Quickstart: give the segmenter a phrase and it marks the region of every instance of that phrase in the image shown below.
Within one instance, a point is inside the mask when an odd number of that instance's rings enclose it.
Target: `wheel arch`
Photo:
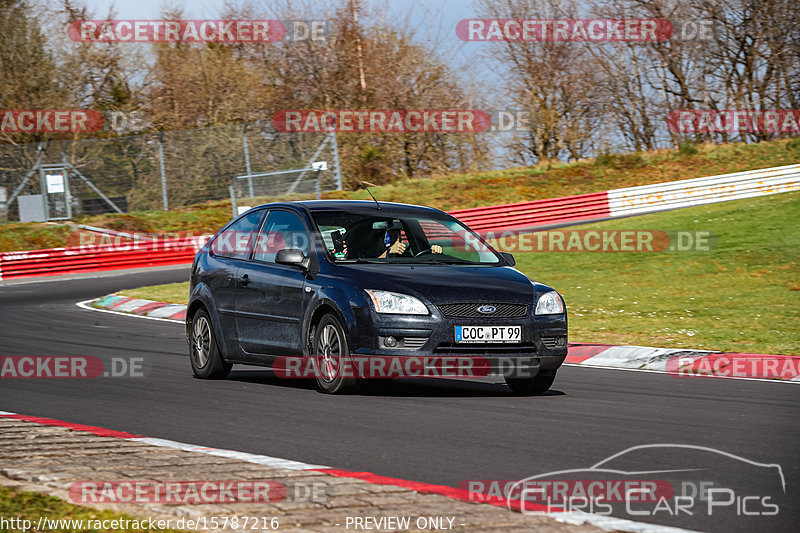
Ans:
[[[341,310],[330,300],[325,299],[320,301],[310,314],[308,318],[306,326],[304,329],[304,355],[310,355],[315,328],[323,316],[327,314],[332,314],[341,322],[346,335],[347,331],[347,323]]]
[[[209,288],[206,284],[200,283],[195,288],[190,298],[187,306],[185,322],[187,342],[191,344],[191,330],[193,323],[193,318],[197,311],[201,309],[205,311],[209,317],[217,343],[219,349],[223,359],[227,360],[228,345],[220,324],[219,315]]]

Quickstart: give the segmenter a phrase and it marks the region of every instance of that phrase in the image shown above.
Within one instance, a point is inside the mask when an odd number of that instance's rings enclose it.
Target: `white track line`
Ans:
[[[709,376],[701,375],[696,376],[671,376],[677,379],[724,379],[750,381],[755,381],[769,383],[777,383],[800,384],[800,381],[790,380],[784,380],[760,378],[753,378],[734,376],[713,375]],[[649,369],[627,368],[598,365],[594,365],[587,363],[563,363],[563,366],[567,366],[581,368],[590,368],[610,370],[653,373],[669,375],[669,372],[660,370]]]
[[[123,312],[106,309],[97,308],[87,304],[96,300],[96,298],[78,302],[75,305],[83,309],[100,312],[108,313],[122,316],[139,318],[173,323],[180,324],[184,324],[184,321],[180,320],[155,317],[133,314],[134,313]]]
[[[331,468],[323,465],[315,465],[292,460],[225,449],[212,448],[163,439],[143,437],[125,439],[134,442],[138,442],[156,446],[177,449],[185,451],[235,459],[262,465],[293,470],[309,470],[327,468]]]
[[[143,437],[118,437],[109,438],[119,438],[124,440],[190,452],[229,458],[272,467],[303,471],[307,470],[326,469],[331,467],[306,463],[269,456],[208,447],[157,438]],[[538,512],[529,514],[548,516],[560,522],[579,525],[590,524],[607,531],[622,531],[634,533],[697,533],[696,531],[660,525],[639,522],[631,520],[576,511],[569,512]],[[13,417],[16,413],[0,411],[0,416],[5,415]],[[47,422],[31,422],[47,426]]]
[[[76,303],[78,307],[89,310],[114,314],[123,316],[183,324],[185,321],[138,315],[93,307],[88,305],[88,302],[94,301],[95,299],[88,300]],[[567,366],[579,368],[589,368],[620,371],[644,372],[669,375],[667,371],[648,369],[626,368],[597,365],[593,365],[588,363],[563,363],[563,366]],[[773,383],[800,384],[800,380],[784,380],[730,376],[698,376],[700,377],[689,376],[684,379],[724,379]]]

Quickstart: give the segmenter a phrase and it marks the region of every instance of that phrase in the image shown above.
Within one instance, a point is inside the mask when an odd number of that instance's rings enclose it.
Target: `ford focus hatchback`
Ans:
[[[314,378],[319,391],[335,394],[377,377],[501,375],[516,394],[541,394],[549,389],[567,353],[567,321],[564,302],[557,292],[515,270],[512,255],[497,252],[478,235],[451,215],[429,207],[361,201],[311,201],[261,205],[237,217],[210,239],[197,254],[192,269],[186,327],[192,370],[198,378],[226,378],[234,364],[271,366],[278,376]]]

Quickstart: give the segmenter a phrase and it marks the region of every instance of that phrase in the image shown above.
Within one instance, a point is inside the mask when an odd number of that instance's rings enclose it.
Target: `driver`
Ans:
[[[408,248],[407,244],[401,240],[402,232],[400,229],[391,229],[385,230],[382,240],[379,232],[373,232],[374,240],[367,250],[364,250],[358,254],[361,257],[386,258],[391,255],[396,256],[404,254]],[[342,241],[340,234],[336,240],[340,240],[340,244],[334,243],[334,248],[331,252],[337,260],[341,260],[349,258],[350,256],[346,239]],[[434,245],[428,250],[435,254],[441,254],[443,251],[442,247],[438,245]]]
[[[389,229],[385,231],[384,240],[385,247],[383,253],[377,257],[380,258],[386,258],[390,255],[401,255],[406,251],[407,246],[401,239],[401,230],[397,229]],[[432,245],[429,252],[436,254],[441,254],[443,250],[441,246],[437,245]]]

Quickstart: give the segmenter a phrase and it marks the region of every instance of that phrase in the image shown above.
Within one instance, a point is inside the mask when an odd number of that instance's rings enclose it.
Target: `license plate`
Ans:
[[[455,326],[455,341],[459,343],[512,343],[521,341],[521,326]]]

